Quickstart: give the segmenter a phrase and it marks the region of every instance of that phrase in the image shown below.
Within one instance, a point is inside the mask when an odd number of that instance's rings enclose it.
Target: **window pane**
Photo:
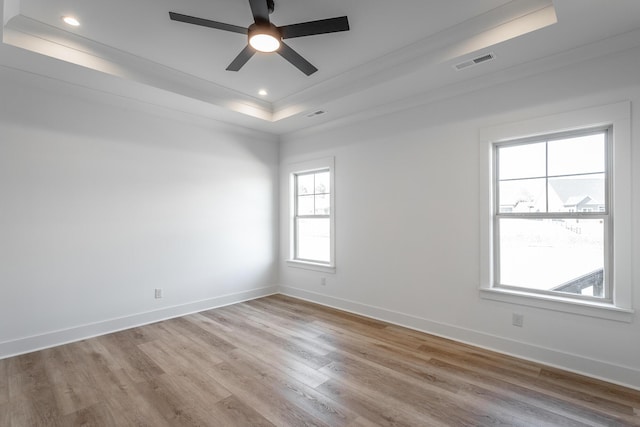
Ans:
[[[307,196],[299,196],[297,200],[297,215],[314,215],[314,197],[312,194]]]
[[[499,258],[500,284],[510,286],[600,297],[604,297],[604,225],[601,219],[510,219],[500,219]]]
[[[561,140],[551,141],[548,144],[548,172],[550,176],[601,172],[605,172],[605,133],[597,134]]]
[[[323,172],[315,174],[315,194],[323,194],[330,193],[330,175],[329,171],[325,171],[327,172]]]
[[[577,176],[549,179],[549,210],[552,212],[603,212],[606,210],[605,187],[605,174],[597,174],[595,175]]]
[[[327,193],[327,195],[319,195],[315,196],[315,215],[330,215],[330,197]]]
[[[525,180],[504,181],[499,183],[499,213],[508,213],[515,212],[519,213],[546,212],[546,200],[545,179],[529,179]]]
[[[498,175],[500,180],[508,179],[527,178],[542,177],[546,175],[546,150],[545,143],[535,143],[531,144],[518,145],[498,148],[498,157],[499,161],[498,170]]]
[[[303,219],[297,219],[297,238],[296,247],[297,251],[296,258],[299,259],[330,263],[330,220],[327,218],[305,218]]]
[[[314,174],[306,174],[302,175],[297,175],[297,195],[313,194],[314,188]]]

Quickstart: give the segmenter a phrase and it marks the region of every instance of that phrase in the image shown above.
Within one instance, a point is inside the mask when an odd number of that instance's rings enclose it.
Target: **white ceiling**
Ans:
[[[640,0],[322,0],[275,0],[276,8],[270,19],[276,26],[347,15],[351,26],[350,31],[287,40],[288,44],[320,70],[309,78],[276,54],[256,54],[238,73],[224,70],[246,44],[245,35],[171,21],[167,12],[172,11],[246,27],[253,23],[248,0],[1,0],[4,26],[0,64],[152,103],[271,132],[284,133],[395,104],[414,98],[443,97],[469,82],[493,78],[501,72],[538,61],[550,66],[571,57],[572,62],[581,59],[574,54],[582,49],[582,57],[628,48],[640,43],[635,30],[640,29]],[[455,71],[452,65],[488,52],[494,52],[496,60],[461,71]],[[71,14],[81,21],[80,27],[68,27],[60,17]],[[306,117],[319,109],[328,113],[310,118]],[[266,89],[269,94],[261,98],[257,90]],[[16,47],[38,53],[25,53]]]

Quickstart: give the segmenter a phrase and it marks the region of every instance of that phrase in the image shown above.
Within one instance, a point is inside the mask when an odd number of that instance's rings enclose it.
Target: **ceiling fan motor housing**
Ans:
[[[282,38],[282,34],[278,27],[273,24],[269,23],[255,23],[250,25],[248,29],[248,38],[250,39],[254,36],[258,34],[262,34],[269,35],[279,40]]]

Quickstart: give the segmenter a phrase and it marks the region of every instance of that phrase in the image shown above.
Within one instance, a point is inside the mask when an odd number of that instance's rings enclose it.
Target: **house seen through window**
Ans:
[[[494,211],[494,257],[495,287],[509,288],[528,292],[554,294],[589,299],[610,300],[612,227],[608,185],[610,173],[609,152],[611,127],[516,141],[501,142],[494,145],[495,174],[494,179],[495,202]]]

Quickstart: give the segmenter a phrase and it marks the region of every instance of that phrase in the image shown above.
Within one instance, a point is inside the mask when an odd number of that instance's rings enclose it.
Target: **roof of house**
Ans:
[[[593,203],[598,204],[605,200],[605,193],[604,176],[597,178],[584,178],[580,177],[570,178],[558,178],[549,180],[550,187],[553,189],[565,206],[577,205],[582,202],[588,197]]]

